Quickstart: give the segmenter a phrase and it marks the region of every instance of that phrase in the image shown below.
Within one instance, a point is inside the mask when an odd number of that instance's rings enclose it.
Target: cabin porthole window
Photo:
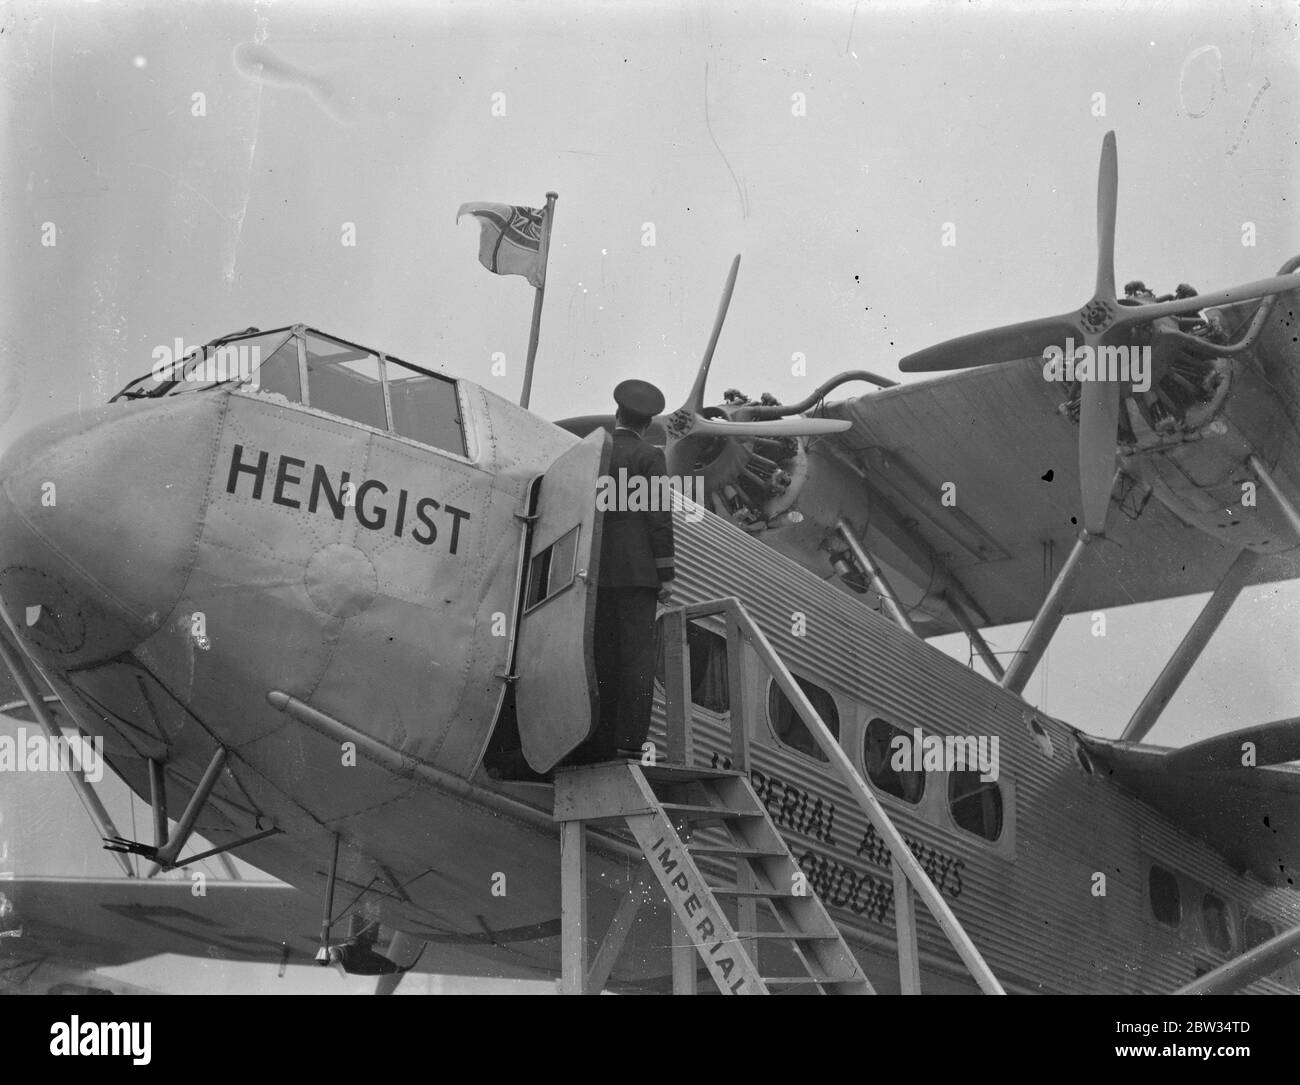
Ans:
[[[770,683],[767,705],[769,721],[778,743],[822,762],[829,760],[789,699],[774,680]],[[839,739],[839,714],[833,698],[830,693],[806,679],[795,677],[796,682],[834,737]]]
[[[1036,745],[1045,756],[1050,759],[1054,756],[1054,745],[1042,722],[1033,713],[1026,713],[1024,717],[1027,727]]]
[[[949,810],[955,824],[960,828],[990,841],[995,841],[1001,836],[1003,824],[1003,804],[1002,793],[996,781],[982,780],[979,771],[950,771],[949,776]]]
[[[907,740],[909,752],[912,738],[899,728],[880,718],[872,718],[866,728],[863,743],[863,761],[869,781],[879,790],[910,804],[920,803],[925,788],[925,772],[895,768],[896,737],[901,736]]]
[[[1201,923],[1208,944],[1212,949],[1225,954],[1231,953],[1232,947],[1231,930],[1228,906],[1222,898],[1212,893],[1208,893],[1203,896],[1201,908]]]
[[[687,625],[687,643],[690,669],[691,701],[694,706],[718,713],[727,713],[730,709],[730,692],[726,638],[692,620]],[[665,688],[665,664],[664,623],[661,617],[657,624],[656,677],[661,687]]]

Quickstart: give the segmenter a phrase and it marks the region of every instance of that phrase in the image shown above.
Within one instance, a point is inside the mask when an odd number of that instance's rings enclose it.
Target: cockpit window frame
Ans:
[[[183,383],[186,368],[206,359],[219,349],[248,339],[284,335],[265,357],[269,358],[281,351],[291,338],[296,341],[302,401],[293,405],[364,428],[421,449],[428,449],[466,463],[476,463],[470,423],[471,413],[463,381],[304,324],[295,324],[267,330],[253,329],[217,338],[190,352],[173,364],[172,373],[180,375],[147,391],[136,391],[137,386],[153,377],[152,371],[131,382],[109,400],[159,398],[172,394],[177,385]],[[307,369],[308,336],[376,358],[383,395],[385,422],[384,428],[339,413],[323,410],[311,404],[311,384]],[[389,380],[389,362],[400,369],[451,385],[455,409],[454,422],[459,434],[459,448],[451,448],[421,440],[396,430]],[[225,380],[206,384],[195,392],[230,386],[256,394],[245,387],[252,379],[237,374]]]
[[[271,336],[284,333],[284,338],[277,342],[274,350],[268,353],[268,358],[280,350],[288,339],[300,329],[302,325],[289,325],[267,330],[252,329],[213,339],[199,347],[193,348],[172,364],[172,374],[178,371],[183,374],[186,367],[201,359],[208,357],[209,352],[241,340]],[[137,385],[153,376],[152,370],[130,382],[109,399],[109,403],[122,399],[164,398],[176,384],[180,383],[184,376],[159,383],[158,387],[146,392],[132,392]],[[235,377],[208,385],[207,388],[223,386],[236,382],[241,382],[243,378]]]
[[[176,385],[185,382],[187,372],[191,366],[206,361],[222,349],[245,340],[258,339],[271,339],[285,333],[282,337],[273,339],[274,345],[263,357],[259,357],[257,366],[246,376],[237,373],[224,379],[207,382],[193,391],[204,391],[214,388],[246,383],[261,366],[263,361],[270,361],[294,336],[293,327],[263,331],[248,332],[215,340],[188,354],[179,364],[181,376],[169,384],[168,388],[159,394],[164,397],[171,394]]]
[[[387,388],[385,357],[382,353],[312,329],[304,329],[297,337],[299,369],[303,392],[302,405],[317,410],[332,417],[341,418],[380,432],[393,433],[393,423]],[[309,357],[310,350],[309,337],[323,341],[327,344],[342,347],[365,358],[375,358],[377,378],[379,383],[384,416],[382,425],[313,404]],[[327,355],[316,353],[322,367],[333,364]]]

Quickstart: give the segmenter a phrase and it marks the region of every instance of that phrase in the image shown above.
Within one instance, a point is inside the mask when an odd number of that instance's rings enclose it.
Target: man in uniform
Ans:
[[[650,723],[656,655],[656,602],[668,600],[668,585],[675,575],[672,512],[668,509],[628,510],[621,507],[604,513],[597,590],[594,651],[601,713],[597,729],[582,749],[581,760],[605,760],[618,757],[639,757]],[[645,480],[645,494],[656,495],[664,492],[654,479],[668,475],[664,450],[643,440],[652,418],[664,411],[665,398],[658,388],[642,380],[622,381],[613,391],[617,409],[609,469],[616,493],[626,496],[638,476]],[[625,471],[627,483],[621,486],[620,473]]]

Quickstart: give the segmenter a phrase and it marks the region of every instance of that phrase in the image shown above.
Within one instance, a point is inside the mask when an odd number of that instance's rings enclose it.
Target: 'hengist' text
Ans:
[[[457,554],[462,521],[470,520],[470,512],[428,497],[412,498],[404,488],[397,491],[395,507],[382,499],[390,496],[390,488],[380,480],[370,478],[354,484],[348,471],[339,471],[337,488],[332,481],[330,471],[322,464],[311,465],[310,479],[303,473],[309,466],[305,460],[280,454],[269,498],[276,505],[317,513],[323,499],[336,520],[344,520],[345,509],[352,508],[358,523],[364,528],[375,531],[391,530],[394,537],[401,538],[408,526],[410,539],[427,546],[439,539],[439,526],[435,515],[440,512],[449,554]],[[269,475],[269,452],[260,450],[255,461],[245,461],[243,445],[236,444],[233,449],[226,487],[227,494],[238,494],[242,474],[251,477],[248,491],[254,500],[262,500]]]

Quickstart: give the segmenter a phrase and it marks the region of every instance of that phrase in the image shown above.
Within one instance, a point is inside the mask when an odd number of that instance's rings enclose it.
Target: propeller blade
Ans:
[[[736,280],[741,256],[737,254],[734,258],[729,271],[711,333],[702,361],[685,406],[697,414],[701,413],[704,407],[703,397],[709,371],[721,330],[727,314]]]
[[[906,373],[940,371],[970,368],[1032,357],[1041,358],[1046,348],[1055,345],[1063,350],[1067,337],[1085,338],[1073,314],[1031,320],[973,333],[943,342],[906,356],[899,363],[900,370]]]
[[[1098,253],[1095,297],[1115,300],[1114,252],[1118,181],[1116,140],[1114,131],[1108,131],[1104,137],[1098,177],[1097,206]]]
[[[598,429],[603,428],[612,432],[616,424],[614,414],[594,415],[575,416],[563,419],[554,420],[555,425],[581,438],[585,438],[591,433]]]
[[[1079,462],[1084,528],[1093,536],[1103,536],[1114,482],[1119,402],[1119,386],[1117,382],[1090,381],[1082,383],[1079,428]]]
[[[1194,772],[1242,768],[1246,751],[1243,747],[1247,743],[1254,744],[1254,765],[1271,765],[1300,760],[1300,717],[1293,717],[1235,731],[1193,744],[1171,753],[1165,760],[1170,772]]]
[[[843,432],[851,428],[851,421],[794,416],[775,420],[735,421],[697,417],[691,430],[691,436],[757,437],[817,436]]]
[[[1259,280],[1192,297],[1140,306],[1124,307],[1113,325],[1113,329],[1146,323],[1163,316],[1193,314],[1205,308],[1256,299],[1300,289],[1300,275],[1290,273]]]
[[[381,996],[389,996],[395,993],[406,973],[401,971],[378,976],[373,994]]]
[[[377,980],[374,995],[390,995],[394,993],[407,972],[418,962],[427,945],[425,941],[398,929],[391,938],[385,955],[398,966],[399,971],[380,975]]]

